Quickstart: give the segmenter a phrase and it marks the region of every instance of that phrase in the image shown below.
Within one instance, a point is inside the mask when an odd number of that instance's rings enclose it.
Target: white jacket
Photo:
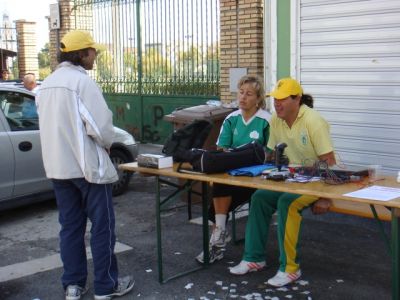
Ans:
[[[38,108],[43,161],[47,177],[57,179],[85,178],[88,182],[100,184],[111,183],[117,180],[118,176],[106,150],[110,148],[114,138],[114,130],[112,122],[112,113],[108,108],[103,96],[98,86],[88,75],[84,68],[72,64],[68,62],[62,62],[53,73],[44,80],[36,97],[36,104]]]

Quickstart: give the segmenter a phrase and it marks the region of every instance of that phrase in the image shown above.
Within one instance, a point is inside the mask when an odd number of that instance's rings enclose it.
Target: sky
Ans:
[[[50,13],[49,5],[53,3],[57,3],[57,0],[0,0],[0,20],[2,25],[3,18],[3,14],[7,13],[11,22],[15,27],[15,23],[12,22],[19,19],[24,19],[28,21],[36,22],[36,32],[38,40],[37,47],[38,53],[48,41],[49,39],[48,22],[46,18]]]

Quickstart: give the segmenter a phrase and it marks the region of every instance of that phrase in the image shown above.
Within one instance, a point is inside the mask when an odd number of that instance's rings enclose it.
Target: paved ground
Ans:
[[[301,252],[303,276],[301,280],[285,289],[276,289],[268,287],[265,283],[268,278],[274,275],[277,269],[277,254],[276,225],[271,228],[271,239],[267,248],[268,266],[265,270],[242,276],[230,275],[227,268],[239,262],[243,251],[243,244],[228,246],[223,260],[207,268],[163,284],[158,283],[157,269],[154,194],[154,179],[135,174],[127,194],[115,198],[118,243],[131,247],[118,254],[121,275],[131,274],[135,277],[136,285],[132,293],[119,299],[298,299],[333,299],[337,300],[350,299],[391,299],[391,263],[383,241],[372,221],[352,217],[329,214],[319,217],[313,216],[306,212],[303,228]],[[58,255],[57,220],[56,207],[52,201],[43,204],[33,217],[29,208],[0,213],[0,269],[18,264]],[[174,208],[162,214],[165,270],[166,276],[198,266],[194,259],[201,249],[201,226],[187,222],[186,208]],[[54,267],[42,272],[6,281],[0,281],[0,299],[38,299],[43,300],[64,299],[59,280],[62,270],[54,262]],[[15,234],[9,238],[1,229],[7,226],[15,226]],[[156,152],[160,148],[143,145],[140,152]],[[239,220],[238,234],[242,236],[245,224],[245,218]],[[92,276],[87,283],[91,289],[83,299],[92,299]],[[18,241],[10,241],[22,231],[28,234]],[[196,217],[200,216],[201,211],[199,205],[194,205],[193,210]],[[38,234],[38,238],[30,239],[29,232]],[[172,190],[165,186],[164,193]],[[89,271],[93,266],[89,262]],[[184,204],[182,200],[176,204]]]

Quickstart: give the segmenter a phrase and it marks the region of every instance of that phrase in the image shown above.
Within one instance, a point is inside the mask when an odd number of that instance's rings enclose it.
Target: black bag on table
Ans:
[[[191,148],[202,148],[211,130],[213,125],[209,121],[205,120],[194,120],[194,121],[176,130],[167,138],[163,148],[161,152],[168,156],[172,156],[175,162],[189,162],[192,157],[191,152]]]
[[[239,168],[263,164],[266,157],[265,149],[262,145],[255,141],[226,151],[212,151],[200,149],[192,149],[192,156],[190,162],[193,168],[193,171],[210,174],[211,173],[220,173]]]

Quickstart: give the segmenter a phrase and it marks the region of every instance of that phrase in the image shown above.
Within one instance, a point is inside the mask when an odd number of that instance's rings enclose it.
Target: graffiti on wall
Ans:
[[[159,122],[162,121],[164,116],[164,110],[163,106],[159,105],[155,105],[150,107],[150,114],[144,112],[142,125],[139,122],[139,120],[134,120],[130,119],[126,113],[126,107],[122,105],[115,105],[115,113],[114,118],[116,122],[124,127],[129,133],[133,135],[136,139],[152,143],[162,142],[162,138],[160,135],[160,126],[163,126],[163,124]]]
[[[149,121],[152,123],[148,124],[144,124],[143,127],[143,140],[153,143],[160,142],[161,138],[159,132],[157,128],[159,125],[159,121],[163,119],[164,114],[164,110],[162,106],[158,105],[154,105],[156,106],[153,106],[151,116]]]

